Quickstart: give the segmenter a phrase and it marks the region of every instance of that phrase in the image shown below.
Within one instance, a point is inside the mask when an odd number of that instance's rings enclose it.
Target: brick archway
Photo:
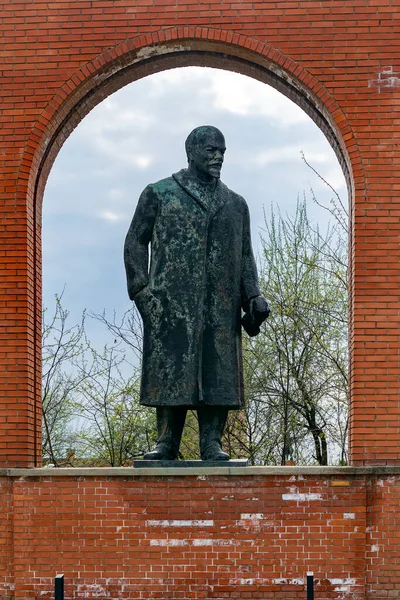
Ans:
[[[277,599],[303,595],[306,571],[316,572],[318,597],[386,600],[399,590],[400,406],[400,72],[398,3],[388,0],[236,2],[196,2],[192,0],[55,0],[45,3],[34,0],[15,0],[1,5],[0,170],[0,467],[31,467],[40,463],[41,213],[41,200],[46,178],[57,152],[74,127],[101,99],[136,78],[171,67],[200,64],[234,70],[271,84],[301,105],[330,139],[348,180],[351,198],[351,382],[351,455],[354,466],[317,469],[313,467],[255,468],[204,475],[203,467],[188,475],[177,469],[156,476],[140,469],[98,470],[1,469],[0,597],[25,599],[40,594],[51,597],[54,573],[66,572],[69,596],[140,598],[145,597],[258,598],[265,593]]]
[[[57,151],[72,129],[97,102],[128,82],[155,71],[192,64],[216,66],[241,72],[271,84],[297,102],[316,122],[332,143],[348,181],[352,199],[351,280],[351,367],[352,387],[351,420],[351,455],[354,464],[400,464],[399,385],[400,361],[398,265],[400,257],[398,237],[398,200],[399,126],[396,118],[400,93],[400,67],[391,49],[399,40],[391,4],[383,2],[365,7],[354,2],[341,6],[327,1],[302,5],[280,1],[253,6],[224,4],[206,10],[188,0],[140,0],[138,6],[110,0],[98,4],[57,0],[50,4],[17,2],[6,6],[0,29],[4,32],[1,97],[3,102],[0,117],[0,168],[5,176],[0,186],[4,202],[3,269],[1,273],[4,349],[0,374],[0,405],[1,463],[5,466],[31,466],[40,461],[40,311],[40,205],[46,178]]]
[[[272,46],[241,34],[206,28],[175,28],[133,38],[106,50],[74,73],[57,92],[42,112],[29,137],[21,165],[19,194],[25,194],[24,179],[28,184],[28,190],[35,189],[36,198],[41,199],[49,171],[60,148],[71,132],[90,110],[109,95],[131,82],[153,73],[172,68],[198,65],[225,69],[250,76],[270,85],[288,97],[303,109],[316,123],[327,137],[337,156],[346,178],[350,193],[354,193],[355,185],[360,191],[364,185],[363,173],[356,168],[361,162],[357,143],[346,115],[323,83],[298,63]]]
[[[350,126],[342,110],[323,84],[297,63],[269,45],[245,36],[208,28],[176,28],[134,38],[105,51],[76,71],[57,92],[42,112],[34,126],[28,139],[19,174],[17,197],[19,202],[27,202],[28,210],[32,211],[33,258],[32,263],[33,278],[32,299],[34,310],[32,314],[34,335],[28,351],[34,357],[32,375],[36,391],[32,398],[34,439],[33,450],[35,464],[40,464],[41,458],[40,438],[41,408],[40,388],[41,382],[41,360],[40,351],[41,329],[41,205],[46,181],[52,165],[62,145],[73,130],[92,108],[109,95],[131,82],[147,75],[175,67],[199,65],[223,68],[247,75],[271,85],[295,102],[313,119],[327,137],[336,153],[345,175],[352,198],[356,186],[363,188],[363,176],[352,166],[360,163],[358,148]]]

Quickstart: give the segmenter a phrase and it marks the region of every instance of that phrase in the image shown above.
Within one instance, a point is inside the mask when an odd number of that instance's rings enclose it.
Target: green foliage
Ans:
[[[80,325],[68,327],[69,312],[62,308],[61,297],[56,297],[55,311],[50,320],[46,319],[48,311],[43,312],[43,372],[42,383],[43,405],[43,456],[45,464],[51,463],[57,466],[122,466],[131,464],[132,460],[138,457],[151,448],[155,435],[155,417],[153,412],[139,405],[139,366],[129,364],[117,339],[112,347],[105,346],[100,354],[92,347],[85,333],[85,314]]]
[[[101,354],[90,348],[89,357],[85,354],[76,366],[81,378],[79,393],[75,400],[75,414],[81,426],[76,440],[80,455],[95,464],[113,466],[123,466],[129,464],[135,458],[141,457],[148,448],[155,424],[153,413],[139,405],[139,374],[137,368],[132,368],[133,376],[124,376],[121,368],[128,367],[124,353],[116,347],[109,348],[105,346]]]
[[[244,344],[247,409],[247,441],[252,462],[256,463],[283,464],[288,460],[304,463],[328,464],[328,444],[339,461],[346,459],[348,382],[347,307],[348,301],[346,263],[346,249],[336,231],[331,229],[324,234],[313,228],[308,219],[305,200],[298,202],[295,216],[284,218],[273,211],[262,240],[263,254],[260,267],[260,281],[263,293],[271,304],[271,315],[258,338],[246,339]]]
[[[47,309],[43,311],[42,322],[42,342],[43,354],[42,387],[43,418],[42,423],[43,457],[44,461],[57,465],[60,458],[71,456],[71,446],[74,442],[75,432],[72,424],[74,410],[73,406],[74,398],[81,381],[79,377],[71,371],[71,366],[74,361],[85,350],[84,335],[84,314],[80,324],[71,327],[67,324],[69,312],[62,307],[62,295],[55,298],[55,309],[53,315],[49,317]]]

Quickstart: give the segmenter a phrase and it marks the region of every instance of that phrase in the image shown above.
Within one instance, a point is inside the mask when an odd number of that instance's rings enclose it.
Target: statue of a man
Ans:
[[[244,402],[241,337],[241,322],[250,335],[257,335],[261,322],[269,315],[269,308],[259,289],[256,267],[251,245],[249,213],[246,201],[220,181],[220,174],[226,148],[224,136],[216,127],[202,126],[193,130],[185,141],[189,167],[146,187],[140,197],[125,243],[125,262],[129,297],[134,300],[143,320],[144,331],[141,392],[140,401],[142,405],[156,407],[158,435],[156,448],[143,456],[148,460],[173,460],[177,458],[187,409],[196,409],[198,414],[201,460],[229,460],[229,455],[222,451],[221,440],[229,410],[242,408]],[[241,309],[247,314],[241,320]],[[149,244],[151,249],[149,265]]]

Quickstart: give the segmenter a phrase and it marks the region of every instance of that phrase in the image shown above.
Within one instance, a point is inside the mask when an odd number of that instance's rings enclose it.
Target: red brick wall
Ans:
[[[369,480],[367,486],[367,533],[366,540],[367,556],[366,583],[370,598],[379,597],[399,597],[400,592],[400,477],[388,477],[376,476]]]
[[[353,464],[399,464],[400,460],[400,274],[399,203],[400,179],[400,0],[362,0],[202,2],[190,0],[54,0],[50,2],[10,0],[0,5],[0,205],[0,466],[32,466],[40,463],[41,200],[47,175],[58,150],[75,125],[104,97],[134,79],[166,68],[191,64],[218,66],[242,72],[274,85],[304,108],[314,118],[333,144],[349,181],[352,208],[351,271],[351,352],[352,360],[351,453]],[[304,598],[304,576],[309,569],[316,573],[318,598],[381,600],[400,596],[399,520],[400,474],[359,470],[347,475],[318,474],[313,476],[169,477],[1,477],[0,482],[0,598],[50,598],[55,573],[65,572],[68,598]]]
[[[351,304],[352,405],[351,454],[354,464],[399,464],[400,455],[399,383],[400,369],[400,246],[399,242],[400,134],[400,0],[352,0],[233,2],[178,0],[83,0],[50,2],[11,0],[0,5],[0,68],[1,72],[0,155],[1,246],[0,251],[0,458],[2,466],[32,466],[40,463],[40,314],[41,296],[40,211],[45,180],[58,149],[80,119],[107,94],[144,74],[183,64],[213,64],[239,71],[270,82],[298,102],[321,126],[338,152],[352,191]]]
[[[116,476],[104,475],[84,476],[80,469],[76,475],[19,477],[15,470],[13,480],[3,477],[0,500],[13,507],[12,520],[13,543],[1,544],[0,599],[53,598],[54,575],[65,574],[66,598],[114,599],[183,598],[229,598],[248,599],[267,598],[284,600],[305,599],[305,578],[308,571],[314,571],[317,600],[382,600],[400,596],[400,534],[400,470],[380,472],[357,469],[315,469],[289,468],[285,471],[272,468],[250,469],[247,475],[207,474],[159,476],[133,476],[131,468]],[[1,510],[0,530],[10,532],[10,510]]]
[[[0,597],[6,599],[13,597],[14,583],[13,546],[13,519],[14,515],[13,492],[13,480],[6,477],[0,477],[0,591]]]

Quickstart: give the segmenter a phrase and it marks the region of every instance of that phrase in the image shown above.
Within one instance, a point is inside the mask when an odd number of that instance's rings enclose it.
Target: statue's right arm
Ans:
[[[126,237],[124,249],[124,257],[127,280],[128,292],[130,299],[133,300],[138,292],[140,292],[148,283],[149,276],[148,271],[149,246],[158,209],[158,201],[157,196],[152,186],[147,186],[141,195],[129,229]]]

